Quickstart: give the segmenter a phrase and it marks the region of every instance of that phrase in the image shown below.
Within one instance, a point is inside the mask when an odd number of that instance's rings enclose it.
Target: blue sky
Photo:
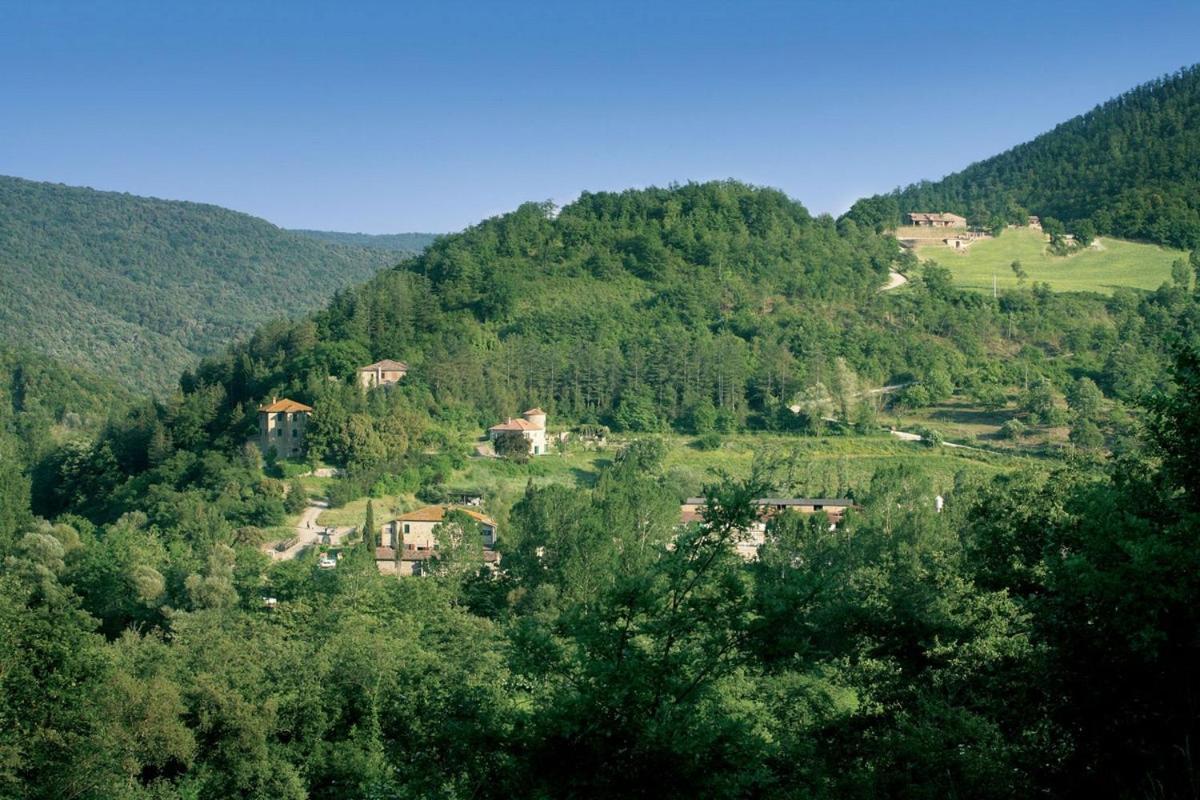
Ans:
[[[283,226],[371,232],[451,231],[529,200],[571,201],[579,192],[728,177],[781,188],[814,211],[839,213],[858,197],[926,177],[934,178],[1023,141],[1147,79],[1200,60],[1200,2],[956,3],[808,2],[429,2],[76,2],[0,0],[0,174],[216,204],[252,213]]]

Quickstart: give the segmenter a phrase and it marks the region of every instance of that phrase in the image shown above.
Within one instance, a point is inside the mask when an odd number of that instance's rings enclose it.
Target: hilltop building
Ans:
[[[966,219],[956,214],[945,212],[932,213],[928,212],[912,212],[907,215],[911,225],[919,227],[952,228],[966,228]]]
[[[304,453],[306,442],[306,432],[313,407],[288,399],[273,399],[270,404],[260,406],[258,410],[259,424],[258,445],[264,454],[273,449],[278,457],[284,458],[297,457]]]
[[[520,432],[528,443],[530,455],[543,455],[547,452],[546,437],[546,427],[547,415],[545,411],[535,407],[522,413],[521,418],[517,419],[510,418],[504,422],[493,426],[489,430],[489,438],[493,445],[500,435],[509,432]]]
[[[360,386],[365,389],[383,386],[391,386],[395,385],[404,378],[408,370],[408,365],[403,362],[388,359],[384,359],[375,363],[358,368],[357,373]]]
[[[845,498],[758,498],[754,503],[760,510],[757,519],[735,545],[737,553],[747,561],[756,560],[759,549],[765,542],[765,532],[770,518],[779,513],[789,511],[805,514],[824,512],[833,528],[841,523],[847,509],[854,507],[853,501]],[[702,521],[706,499],[701,497],[686,498],[680,509],[680,525],[686,525]]]
[[[454,511],[462,512],[479,524],[482,540],[484,563],[494,567],[499,564],[500,556],[495,547],[497,539],[497,526],[495,521],[486,515],[469,508],[441,505],[431,505],[412,511],[386,523],[380,529],[380,546],[376,548],[375,555],[377,567],[382,573],[409,576],[424,574],[424,564],[437,554],[437,544],[434,529],[445,520],[447,513]]]

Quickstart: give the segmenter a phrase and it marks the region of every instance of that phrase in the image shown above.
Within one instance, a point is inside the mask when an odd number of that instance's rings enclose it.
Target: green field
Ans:
[[[693,447],[693,437],[670,435],[663,437],[669,447],[664,465],[670,483],[683,494],[695,494],[724,474],[734,478],[746,478],[756,464],[774,464],[774,490],[795,495],[838,495],[848,491],[863,494],[877,470],[897,464],[928,477],[936,490],[947,490],[961,471],[988,476],[1016,468],[1036,468],[1038,460],[1018,455],[927,447],[887,436],[805,437],[763,434],[740,434],[727,436],[719,449],[706,452]],[[544,486],[552,483],[585,488],[593,484],[624,443],[611,441],[606,448],[594,449],[579,447],[537,458],[524,465],[499,459],[473,458],[446,483],[449,490],[471,489],[483,492],[488,513],[501,514],[520,498],[527,485]],[[319,519],[320,524],[337,525],[362,524],[367,498],[360,498],[340,508],[324,512]],[[385,519],[423,504],[413,495],[379,497],[374,500],[377,520]],[[316,494],[318,479],[305,478]]]
[[[1019,283],[1010,266],[1014,260],[1019,260],[1028,276],[1025,286],[1035,281],[1048,283],[1054,291],[1091,291],[1109,294],[1117,287],[1156,289],[1169,278],[1173,260],[1186,258],[1186,253],[1157,246],[1101,237],[1089,248],[1066,257],[1049,255],[1043,234],[1031,229],[1008,229],[1000,237],[977,242],[964,251],[953,250],[943,245],[920,245],[917,251],[922,260],[932,260],[952,271],[956,283],[962,287],[991,291],[994,277],[1000,289],[1016,289]]]

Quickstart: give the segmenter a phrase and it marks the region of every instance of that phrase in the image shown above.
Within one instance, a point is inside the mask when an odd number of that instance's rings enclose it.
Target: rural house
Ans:
[[[360,386],[365,389],[383,386],[391,386],[395,385],[404,378],[408,370],[408,366],[403,362],[385,359],[369,365],[358,368],[357,373]]]
[[[919,227],[966,228],[966,219],[956,214],[945,212],[936,213],[924,212],[910,212],[908,215],[911,225]]]
[[[840,524],[847,509],[854,507],[853,501],[843,498],[760,498],[754,501],[760,510],[757,520],[736,544],[736,551],[745,560],[754,560],[764,542],[767,524],[772,516],[785,511],[792,511],[804,514],[825,513],[832,527]],[[685,500],[680,509],[680,525],[702,522],[706,499],[702,497],[692,497]]]
[[[270,404],[258,407],[259,425],[259,446],[264,455],[273,449],[278,457],[285,458],[296,457],[303,454],[305,447],[305,435],[313,408],[298,402],[286,398],[273,400]]]
[[[497,526],[493,519],[475,510],[467,508],[443,505],[431,505],[412,511],[384,524],[380,530],[380,547],[376,548],[376,564],[382,573],[405,575],[423,575],[425,562],[436,555],[437,547],[435,528],[442,523],[449,512],[459,510],[479,524],[482,540],[484,563],[493,566],[498,565],[500,558],[495,548]]]
[[[547,452],[546,447],[546,426],[547,416],[546,412],[539,408],[532,408],[522,413],[521,418],[517,419],[510,418],[504,422],[493,426],[489,430],[489,440],[494,444],[502,434],[510,432],[520,432],[528,443],[530,455],[543,455]]]

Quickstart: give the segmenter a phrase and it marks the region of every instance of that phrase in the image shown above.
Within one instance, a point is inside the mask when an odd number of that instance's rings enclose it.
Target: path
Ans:
[[[889,271],[889,280],[879,291],[887,291],[895,289],[908,283],[908,279],[899,272]]]
[[[903,441],[918,442],[924,440],[920,434],[892,429],[890,431],[891,435]],[[980,452],[990,452],[984,448],[945,441],[941,445],[948,448],[957,449],[970,450]]]
[[[295,540],[287,549],[280,551],[268,546],[265,551],[274,560],[292,560],[307,548],[319,544],[325,527],[317,524],[317,517],[328,508],[328,502],[317,500],[310,500],[309,505],[302,513],[295,528],[296,534]],[[331,538],[331,544],[337,545],[350,533],[355,530],[354,526],[336,527]]]

